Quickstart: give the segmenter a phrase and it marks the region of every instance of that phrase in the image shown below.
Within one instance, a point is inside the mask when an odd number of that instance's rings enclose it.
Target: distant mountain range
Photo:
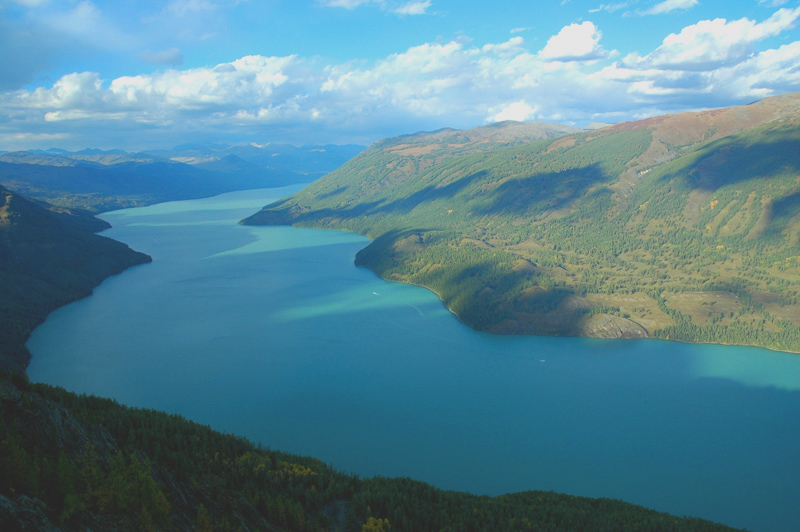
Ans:
[[[74,152],[58,149],[9,152],[0,155],[0,184],[25,196],[43,200],[65,207],[81,208],[94,212],[171,200],[198,198],[235,190],[273,187],[310,182],[331,171],[362,150],[362,146],[319,146],[263,145],[250,144],[245,146],[191,145],[178,146],[174,150],[143,153],[129,153],[122,150],[104,150],[90,149]]]
[[[376,239],[355,258],[385,278],[428,286],[467,324],[489,332],[638,338],[653,337],[690,341],[755,345],[800,352],[800,95],[788,94],[741,107],[664,116],[579,132],[543,130],[537,140],[516,133],[524,127],[510,122],[464,131],[446,130],[381,140],[337,170],[294,195],[269,206],[243,222],[250,224],[286,224],[354,230]]]

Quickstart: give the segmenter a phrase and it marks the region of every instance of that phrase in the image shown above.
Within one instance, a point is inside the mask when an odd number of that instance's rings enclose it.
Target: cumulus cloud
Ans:
[[[610,54],[599,43],[603,33],[590,21],[586,21],[580,24],[575,23],[561,29],[558,34],[550,38],[540,54],[542,58],[555,61],[585,61],[601,59],[606,57]]]
[[[743,62],[733,67],[722,69],[712,75],[715,85],[723,87],[736,98],[758,98],[770,96],[778,92],[794,92],[800,90],[800,42],[794,42],[775,49],[770,49],[754,55]]]
[[[800,15],[800,7],[793,9],[781,9],[764,22],[758,23],[746,18],[730,22],[724,19],[705,20],[684,28],[680,33],[667,36],[656,50],[645,56],[630,54],[623,61],[624,67],[638,69],[647,69],[705,71],[735,64],[744,60],[753,53],[755,44],[767,38],[775,36],[787,29],[794,27]]]
[[[664,0],[642,13],[646,15],[653,15],[666,14],[678,10],[686,10],[698,4],[698,0]]]
[[[491,115],[487,118],[487,122],[500,122],[509,120],[522,121],[532,120],[536,117],[537,109],[538,108],[529,106],[524,100],[511,103],[502,107],[497,113]],[[491,114],[498,109],[495,108],[489,110]]]
[[[116,138],[144,138],[150,141],[200,135],[227,139],[249,135],[301,142],[370,142],[384,136],[447,126],[467,128],[486,121],[517,120],[545,120],[563,122],[619,121],[703,106],[713,107],[750,101],[776,93],[800,90],[800,42],[790,42],[774,49],[758,50],[754,45],[793,26],[800,15],[800,8],[780,10],[764,22],[712,20],[699,22],[665,38],[660,46],[642,55],[632,54],[614,63],[600,44],[602,33],[591,21],[568,26],[549,39],[542,50],[532,49],[519,34],[505,41],[476,45],[467,38],[419,44],[377,60],[324,64],[319,58],[250,55],[233,61],[197,68],[171,68],[164,71],[105,79],[95,72],[69,73],[46,87],[0,93],[0,141],[23,131],[43,140],[48,135],[80,136],[82,145],[98,145],[96,134],[102,130],[104,143]],[[167,49],[148,58],[165,62],[180,51]]]
[[[746,18],[734,21],[719,19],[701,21],[665,38],[661,46],[646,55],[630,54],[621,61],[601,70],[597,75],[626,85],[627,92],[639,102],[671,102],[684,101],[707,102],[710,107],[758,99],[778,93],[800,90],[800,42],[786,44],[777,49],[757,50],[758,43],[794,27],[800,17],[800,8],[779,10],[761,24]]]

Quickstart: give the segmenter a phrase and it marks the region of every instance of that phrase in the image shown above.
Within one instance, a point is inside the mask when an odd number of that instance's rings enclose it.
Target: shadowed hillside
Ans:
[[[103,222],[83,213],[54,212],[0,187],[0,296],[0,369],[24,371],[30,356],[24,346],[29,334],[52,310],[69,302],[86,296],[104,279],[133,265],[149,262],[150,258],[146,255],[133,251],[125,244],[91,233],[108,226]]]
[[[467,142],[468,132],[448,131],[383,140],[342,167],[298,193],[265,208],[243,223],[291,224],[358,231],[376,240],[355,258],[387,279],[410,282],[432,288],[465,323],[489,332],[643,338],[656,337],[691,341],[748,344],[800,352],[800,201],[800,95],[785,95],[741,107],[660,117],[552,138],[507,145]]]
[[[422,532],[446,530],[503,531],[521,530],[558,531],[604,530],[721,532],[734,529],[700,519],[680,518],[616,500],[583,498],[550,492],[532,491],[493,497],[441,490],[411,479],[359,478],[333,470],[318,460],[265,449],[233,435],[224,435],[174,415],[122,406],[111,400],[77,395],[47,385],[31,385],[19,375],[11,381],[0,375],[0,528],[5,531],[26,530],[49,531],[107,530],[128,531],[157,530],[172,531],[233,532],[238,530],[363,532],[368,531]]]

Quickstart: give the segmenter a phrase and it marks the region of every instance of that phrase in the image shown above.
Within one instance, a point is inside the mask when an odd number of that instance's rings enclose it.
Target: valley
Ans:
[[[620,441],[639,442],[625,456],[648,466],[638,472],[651,477],[671,476],[654,465],[694,464],[704,479],[672,478],[670,504],[684,512],[777,530],[791,517],[783,497],[795,490],[773,458],[786,465],[782,414],[796,409],[792,361],[755,350],[716,352],[664,344],[614,342],[622,337],[729,343],[796,351],[797,140],[793,95],[740,109],[674,116],[580,132],[548,125],[509,123],[385,139],[310,186],[272,203],[237,227],[235,221],[258,207],[242,192],[237,218],[200,199],[195,207],[160,202],[149,210],[132,211],[131,231],[156,214],[152,228],[124,241],[154,256],[153,270],[128,272],[128,296],[111,295],[126,283],[106,283],[87,311],[109,295],[112,306],[63,325],[52,345],[55,358],[39,359],[32,373],[65,387],[121,398],[134,409],[29,382],[21,374],[2,380],[3,492],[0,493],[0,522],[82,527],[234,530],[239,525],[278,530],[353,530],[387,519],[396,530],[438,529],[455,520],[477,528],[579,530],[627,523],[635,530],[669,521],[674,530],[723,530],[725,526],[698,519],[680,519],[603,498],[578,498],[545,491],[490,496],[467,495],[523,472],[512,490],[527,489],[531,475],[557,491],[609,490],[608,473],[613,470],[619,497],[659,505],[664,487],[648,482],[648,490],[630,488],[644,481],[616,458]],[[202,187],[160,196],[139,195],[146,182],[98,186],[101,166],[130,154],[83,154],[63,163],[86,179],[6,156],[17,173],[31,168],[28,179],[12,181],[39,197],[35,203],[7,190],[3,209],[4,353],[7,370],[25,368],[27,352],[21,343],[51,309],[86,295],[105,278],[151,257],[93,233],[108,226],[86,212],[203,193]],[[424,431],[440,440],[455,462],[427,442],[410,464],[400,455],[395,475],[412,475],[441,486],[464,474],[463,458],[483,456],[478,484],[451,486],[456,492],[434,489],[430,484],[340,474],[303,453],[359,468],[367,448],[387,467],[382,445],[412,447],[417,426],[408,420],[431,425]],[[339,427],[355,427],[350,416],[351,406],[335,404],[353,394],[378,403],[383,421],[378,435],[388,439],[341,433],[316,418],[308,400],[291,405],[268,394],[320,396],[333,411],[323,415]],[[384,278],[432,288],[462,322],[491,336],[457,327],[436,298],[382,299],[395,291],[337,267],[324,254],[352,249],[356,261]],[[241,434],[258,418],[257,439],[277,442],[283,448],[320,444],[287,456],[148,409],[161,408]],[[216,384],[242,415],[204,418],[218,408],[196,400],[205,370],[230,376]],[[470,428],[515,425],[496,412],[529,421],[511,433],[518,450],[472,447],[484,440]],[[746,502],[737,488],[751,466],[768,473],[783,489]],[[114,482],[144,479],[152,498],[143,506],[104,495]],[[334,238],[325,230],[306,243],[293,228],[260,228],[255,224],[347,229],[375,239],[365,247],[355,234]],[[298,276],[318,263],[341,285],[330,294],[318,294],[322,284]],[[254,372],[272,382],[258,402],[240,379]],[[184,456],[204,456],[211,463],[225,449],[221,464],[206,475],[187,466]],[[589,336],[611,340],[557,346],[537,336]],[[703,434],[710,425],[723,439],[713,446],[696,446],[685,434]],[[243,166],[236,158],[212,162],[216,170]],[[268,336],[249,339],[245,330],[275,327]],[[764,450],[763,458],[740,459],[743,448]],[[58,470],[72,480],[44,490]],[[532,410],[524,406],[552,401],[565,407]],[[233,464],[249,464],[266,472],[250,476]],[[348,354],[319,364],[339,344]],[[188,449],[188,435],[215,442]],[[752,430],[736,414],[766,423]],[[235,319],[229,308],[233,296],[244,314]],[[730,500],[740,500],[738,514],[722,509]],[[541,452],[529,457],[522,449],[533,441]],[[351,411],[359,419],[371,419],[377,411]],[[88,442],[100,449],[99,456],[81,450]],[[649,430],[622,435],[659,419]],[[725,488],[703,484],[729,478]],[[93,158],[90,170],[74,162]],[[373,365],[374,353],[383,353],[382,365]],[[172,271],[171,260],[190,261]],[[321,430],[333,439],[308,436]],[[692,496],[690,485],[707,486]],[[706,499],[717,490],[724,500]]]

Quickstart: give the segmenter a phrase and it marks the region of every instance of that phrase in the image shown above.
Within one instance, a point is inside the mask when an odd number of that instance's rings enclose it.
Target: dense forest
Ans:
[[[551,492],[534,491],[492,497],[442,490],[410,479],[362,478],[336,471],[318,460],[271,450],[232,435],[222,434],[175,415],[123,406],[112,400],[70,393],[60,388],[29,383],[23,374],[0,377],[0,529],[6,531],[29,530],[186,530],[231,532],[240,530],[389,532],[538,530],[545,531],[721,531],[734,529],[700,519],[680,518],[616,500],[575,497]]]
[[[242,223],[324,227],[357,231],[375,239],[355,260],[387,279],[419,284],[434,290],[465,324],[490,332],[668,339],[750,345],[800,352],[800,95],[785,95],[737,108],[662,117],[554,138],[516,143],[474,142],[468,134],[406,136],[379,142],[347,164],[293,196],[268,206]]]

